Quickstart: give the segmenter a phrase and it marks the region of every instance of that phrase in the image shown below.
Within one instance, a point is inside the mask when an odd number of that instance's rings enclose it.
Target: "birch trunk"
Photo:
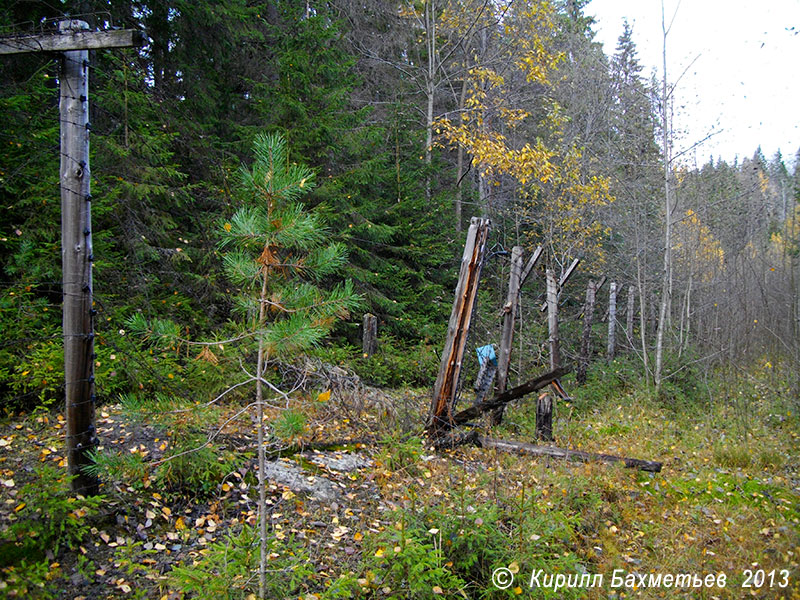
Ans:
[[[671,217],[672,209],[670,179],[671,162],[669,138],[669,113],[668,109],[669,97],[667,87],[666,49],[667,29],[664,14],[664,4],[662,0],[662,66],[663,70],[662,91],[662,148],[664,163],[664,194],[665,198],[664,253],[662,290],[656,338],[655,359],[655,370],[654,377],[657,397],[661,391],[665,331],[670,311],[671,303],[672,262],[671,243]]]

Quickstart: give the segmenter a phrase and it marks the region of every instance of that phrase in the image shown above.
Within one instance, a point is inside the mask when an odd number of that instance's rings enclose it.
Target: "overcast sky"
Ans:
[[[711,155],[729,162],[751,156],[759,145],[769,160],[779,148],[788,164],[792,162],[800,146],[800,0],[764,0],[758,3],[737,0],[664,0],[667,25],[672,24],[667,40],[667,62],[668,80],[673,83],[686,70],[678,83],[675,94],[676,151],[688,148],[712,132],[720,132],[686,156],[689,163],[706,163]],[[626,16],[633,29],[633,38],[647,77],[655,68],[660,79],[662,61],[661,0],[592,0],[583,11],[596,18],[596,40],[603,43],[606,54],[613,54]]]

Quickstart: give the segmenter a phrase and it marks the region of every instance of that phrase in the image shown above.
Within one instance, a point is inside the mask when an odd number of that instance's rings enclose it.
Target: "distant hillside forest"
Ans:
[[[252,181],[259,136],[278,134],[286,141],[286,164],[310,169],[294,198],[312,218],[317,237],[336,246],[337,269],[313,271],[314,290],[347,298],[337,315],[318,318],[304,353],[356,371],[369,384],[431,386],[436,376],[467,229],[472,217],[489,217],[492,223],[471,344],[497,342],[513,246],[543,247],[543,256],[524,289],[511,374],[515,380],[546,364],[547,329],[542,312],[545,268],[561,276],[576,257],[581,265],[561,292],[564,361],[574,363],[581,342],[580,317],[588,281],[615,281],[621,313],[630,293],[636,315],[629,333],[622,324],[618,342],[640,363],[643,377],[667,389],[672,377],[698,367],[788,364],[797,390],[800,343],[800,162],[757,150],[743,160],[692,164],[686,149],[698,140],[674,140],[670,87],[647,72],[637,59],[636,31],[627,25],[610,55],[597,43],[585,0],[442,0],[422,2],[377,0],[79,1],[2,1],[3,35],[46,31],[66,13],[87,21],[92,29],[131,28],[146,32],[143,47],[90,52],[90,108],[97,396],[101,403],[144,388],[205,398],[228,376],[207,370],[245,368],[256,354],[229,355],[225,340],[250,310],[240,302],[247,285],[230,273],[233,249],[224,234],[245,225],[246,207],[258,203],[259,181]],[[0,57],[0,329],[0,406],[9,411],[57,403],[63,399],[59,166],[59,55],[41,52]],[[379,353],[362,355],[360,326],[367,311],[378,317]],[[288,244],[275,218],[274,256],[293,257],[311,249],[300,237]],[[606,355],[604,325],[596,324],[593,348],[598,360]],[[260,301],[285,309],[289,292],[276,292]],[[608,285],[598,293],[598,321],[607,309]],[[187,340],[215,341],[216,345],[192,346]],[[167,331],[172,342],[155,343]]]

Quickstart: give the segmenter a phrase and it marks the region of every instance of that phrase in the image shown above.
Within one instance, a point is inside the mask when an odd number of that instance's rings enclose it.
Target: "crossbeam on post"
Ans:
[[[145,40],[144,34],[140,31],[134,30],[87,31],[73,28],[61,29],[55,33],[22,36],[0,39],[0,55],[5,55],[35,52],[61,52],[142,46]],[[73,20],[60,23],[60,27],[65,23],[75,23],[82,22]]]
[[[69,19],[60,22],[56,32],[0,39],[0,55],[40,52],[63,52],[60,80],[60,158],[63,299],[62,317],[64,345],[65,408],[66,418],[66,450],[73,491],[84,495],[97,494],[99,481],[87,472],[86,467],[92,464],[92,451],[97,445],[95,422],[95,401],[93,309],[91,201],[89,155],[89,50],[137,46],[144,42],[144,35],[138,30],[90,31],[87,22]]]

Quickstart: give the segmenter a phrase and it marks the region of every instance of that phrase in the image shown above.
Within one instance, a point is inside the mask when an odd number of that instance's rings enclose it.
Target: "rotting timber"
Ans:
[[[493,411],[501,411],[507,403],[548,386],[553,386],[558,396],[564,398],[568,396],[558,380],[570,370],[558,364],[551,365],[551,371],[509,390],[498,390],[492,399],[482,401],[453,415],[458,384],[472,315],[475,305],[490,226],[490,220],[473,218],[468,231],[438,376],[434,388],[426,432],[436,449],[445,449],[467,444],[524,454],[582,461],[621,462],[627,467],[658,473],[663,465],[659,462],[592,453],[549,446],[539,446],[521,442],[498,440],[480,435],[477,430],[460,431],[455,428]],[[511,274],[524,281],[531,269],[526,268],[522,277],[518,266]],[[574,261],[562,282],[575,270],[578,261]],[[542,250],[538,250],[529,262],[532,267]],[[511,286],[518,294],[520,286]]]
[[[438,375],[435,384],[427,430],[434,440],[453,426],[452,412],[472,315],[477,298],[477,293],[486,245],[491,224],[489,219],[473,218],[468,231],[452,310]]]

